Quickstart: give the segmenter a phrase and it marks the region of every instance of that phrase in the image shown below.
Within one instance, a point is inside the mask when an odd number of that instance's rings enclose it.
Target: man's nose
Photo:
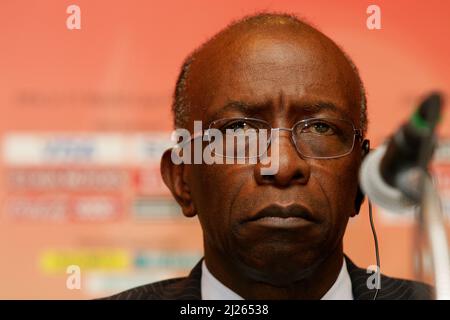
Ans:
[[[268,174],[262,174],[262,168],[269,166],[262,164],[260,161],[255,167],[255,176],[258,184],[272,184],[281,187],[286,187],[292,184],[307,184],[310,176],[310,165],[301,156],[297,150],[291,138],[291,132],[281,130],[272,135],[270,146],[267,151],[267,155],[270,161],[269,165],[274,163],[274,161],[278,161],[278,169]]]

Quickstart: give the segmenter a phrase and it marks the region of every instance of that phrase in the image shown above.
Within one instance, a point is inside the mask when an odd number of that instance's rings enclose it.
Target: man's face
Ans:
[[[279,154],[271,153],[272,160],[279,160],[279,168],[276,174],[265,176],[261,175],[261,164],[238,164],[188,165],[188,182],[194,205],[204,232],[206,250],[213,250],[232,260],[237,267],[253,278],[275,284],[283,283],[289,274],[290,281],[306,277],[311,269],[326,258],[340,245],[349,216],[356,214],[354,207],[357,188],[357,171],[361,161],[361,149],[357,142],[351,154],[335,159],[318,159],[302,158],[295,148],[288,131],[281,131],[278,141]],[[313,117],[346,118],[359,127],[359,86],[353,71],[339,51],[324,38],[306,32],[301,38],[283,29],[262,33],[249,33],[245,36],[227,35],[201,52],[192,66],[188,94],[193,108],[191,120],[202,120],[204,128],[211,122],[222,118],[247,117],[262,119],[270,123],[272,127],[290,128],[298,121]],[[274,206],[284,208],[292,206],[298,211],[303,211],[308,217],[304,219],[279,220],[275,219],[253,220],[262,210]],[[334,105],[336,110],[319,107],[324,105]]]

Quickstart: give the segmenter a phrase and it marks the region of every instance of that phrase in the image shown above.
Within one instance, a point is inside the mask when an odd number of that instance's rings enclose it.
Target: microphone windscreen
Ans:
[[[380,163],[386,151],[387,147],[386,143],[367,154],[360,168],[360,177],[359,177],[361,188],[366,195],[373,203],[390,211],[402,213],[411,210],[416,204],[413,202],[397,189],[394,188],[385,182],[380,172]]]

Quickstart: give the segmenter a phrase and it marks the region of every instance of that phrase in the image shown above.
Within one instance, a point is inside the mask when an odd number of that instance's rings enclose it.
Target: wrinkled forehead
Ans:
[[[350,116],[352,121],[358,126],[360,102],[359,82],[356,74],[343,54],[335,44],[323,35],[315,31],[284,28],[265,30],[255,30],[247,32],[225,34],[203,48],[197,55],[192,65],[188,79],[187,92],[191,105],[191,120],[206,120],[205,118],[217,113],[227,104],[234,101],[257,105],[276,106],[278,111],[295,106],[322,103],[334,105],[344,113]],[[282,99],[284,105],[279,106]]]

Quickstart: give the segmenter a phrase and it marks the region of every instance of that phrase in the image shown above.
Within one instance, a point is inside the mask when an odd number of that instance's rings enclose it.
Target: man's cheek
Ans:
[[[233,189],[234,184],[233,180],[235,176],[228,174],[226,169],[227,165],[204,165],[198,172],[198,177],[196,185],[197,192],[203,200],[203,205],[205,210],[213,210],[220,204],[221,210],[226,210],[228,195],[229,191]]]
[[[321,185],[329,204],[333,204],[332,212],[337,209],[339,213],[353,208],[354,198],[354,194],[356,194],[358,176],[357,172],[353,172],[352,165],[350,164],[344,165],[325,167],[315,171],[315,177]]]

